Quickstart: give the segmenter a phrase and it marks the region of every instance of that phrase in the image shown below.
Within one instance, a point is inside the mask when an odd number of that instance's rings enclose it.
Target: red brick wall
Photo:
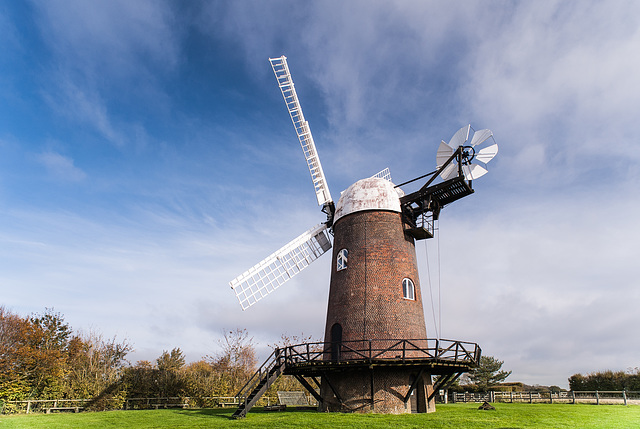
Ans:
[[[325,337],[325,342],[331,342],[331,328],[336,322],[342,325],[342,342],[357,340],[366,346],[367,340],[426,338],[426,332],[421,293],[413,238],[405,236],[400,213],[387,211],[360,211],[348,215],[338,220],[334,226],[334,240],[331,278]],[[411,403],[405,404],[402,398],[408,391],[417,369],[408,367],[381,368],[372,369],[345,369],[324,374],[321,386],[321,394],[324,400],[320,408],[327,411],[345,411],[395,413],[411,413]],[[425,399],[432,388],[430,375],[425,374],[421,389],[414,394],[422,397],[419,413],[436,411],[433,400],[427,407]],[[404,299],[402,285],[403,278],[410,278],[415,284],[415,300]],[[336,271],[337,253],[344,248],[348,249],[348,263],[346,270]],[[342,398],[342,404],[334,395],[327,382],[327,377]],[[355,356],[344,350],[339,359],[348,360]],[[371,387],[373,375],[374,405],[371,405]],[[392,344],[384,345],[377,341],[377,346],[388,347]]]
[[[338,220],[334,226],[334,239],[331,280],[325,335],[325,342],[331,342],[330,334],[333,323],[341,323],[343,332],[341,340],[401,339],[426,338],[426,331],[414,244],[413,238],[405,236],[400,213],[385,211],[362,211],[350,214]],[[410,278],[415,284],[415,300],[403,299],[402,281],[405,277]],[[336,261],[337,253],[345,247],[348,251],[348,266],[346,270],[336,271]]]

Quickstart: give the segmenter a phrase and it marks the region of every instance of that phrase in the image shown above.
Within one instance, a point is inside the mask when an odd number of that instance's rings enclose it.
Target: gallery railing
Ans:
[[[276,349],[275,356],[287,365],[294,365],[320,363],[358,362],[367,363],[390,361],[401,363],[406,363],[414,361],[429,361],[453,364],[476,365],[480,362],[481,351],[480,347],[474,343],[442,339],[379,339],[375,340],[364,340],[329,343],[320,342],[299,344]]]

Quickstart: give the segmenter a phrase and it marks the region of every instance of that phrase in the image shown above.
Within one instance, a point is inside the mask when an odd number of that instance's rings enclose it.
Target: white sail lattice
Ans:
[[[260,300],[297,274],[330,249],[331,245],[325,224],[319,224],[299,236],[233,280],[229,283],[244,310]]]

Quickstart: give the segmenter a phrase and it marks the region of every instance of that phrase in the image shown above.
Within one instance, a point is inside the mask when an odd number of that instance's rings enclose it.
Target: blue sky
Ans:
[[[326,255],[267,299],[243,313],[227,282],[323,218],[317,207],[305,163],[267,58],[286,55],[334,197],[355,181],[389,167],[396,183],[433,171],[437,146],[465,124],[492,130],[501,150],[486,175],[473,183],[476,193],[443,210],[439,238],[418,245],[423,293],[428,296],[427,256],[430,261],[436,318],[427,299],[424,303],[429,335],[435,335],[434,318],[443,337],[479,342],[485,353],[503,359],[513,381],[566,386],[573,373],[640,366],[636,327],[640,324],[638,267],[640,159],[635,128],[640,110],[639,3],[632,1],[585,2],[435,1],[264,2],[52,1],[44,2],[6,2],[0,5],[0,232],[0,304],[23,315],[53,307],[76,329],[129,339],[137,349],[130,359],[154,359],[164,350],[180,347],[191,361],[217,352],[223,329],[247,328],[263,354],[282,334],[323,336],[330,258]]]

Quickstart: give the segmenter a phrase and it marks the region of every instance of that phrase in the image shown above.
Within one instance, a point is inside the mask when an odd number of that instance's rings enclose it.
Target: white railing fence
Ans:
[[[441,394],[439,399],[443,402],[489,402],[512,403],[518,402],[523,403],[569,403],[574,404],[578,403],[605,404],[625,404],[623,405],[635,404],[640,405],[640,391],[573,391],[551,392],[520,392],[490,391],[479,393],[466,393],[449,392],[446,401]]]

